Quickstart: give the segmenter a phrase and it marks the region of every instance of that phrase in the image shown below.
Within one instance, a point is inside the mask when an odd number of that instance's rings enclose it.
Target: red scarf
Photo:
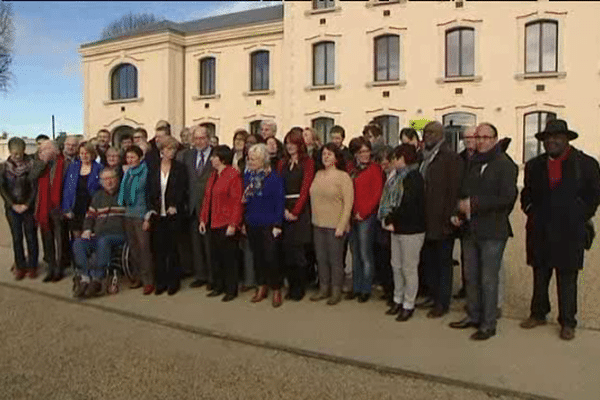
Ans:
[[[556,159],[548,158],[548,167],[549,185],[551,189],[555,188],[561,183],[562,177],[562,166],[563,161],[567,159],[571,152],[571,148],[569,145],[565,153]]]
[[[60,207],[62,180],[64,161],[64,156],[61,154],[57,156],[55,163],[55,171],[52,183],[50,179],[50,174],[52,166],[48,165],[40,176],[38,182],[38,205],[36,211],[36,219],[42,230],[47,232],[50,228],[49,219],[50,211]]]

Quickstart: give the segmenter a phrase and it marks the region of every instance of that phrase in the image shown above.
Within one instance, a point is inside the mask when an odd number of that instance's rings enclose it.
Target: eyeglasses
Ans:
[[[463,140],[472,139],[476,139],[476,136],[463,136]]]
[[[496,137],[490,136],[478,136],[474,138],[477,140],[482,140],[493,139]]]

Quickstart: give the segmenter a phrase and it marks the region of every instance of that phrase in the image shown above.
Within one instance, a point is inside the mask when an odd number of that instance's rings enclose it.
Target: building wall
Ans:
[[[214,124],[221,143],[232,143],[234,131],[238,128],[248,129],[251,121],[273,118],[281,123],[284,84],[281,69],[285,63],[282,57],[283,25],[279,22],[251,28],[242,28],[216,33],[204,33],[189,38],[190,43],[185,49],[185,120],[187,126],[208,123]],[[250,93],[250,54],[259,50],[269,51],[269,91],[260,95]],[[216,84],[214,96],[200,96],[200,59],[213,56],[216,60]],[[256,105],[258,99],[262,104]]]
[[[424,118],[442,120],[443,114],[462,111],[476,114],[478,122],[488,121],[496,125],[501,135],[514,138],[508,152],[518,163],[522,163],[523,143],[523,114],[532,111],[549,111],[568,121],[570,127],[580,133],[580,138],[572,143],[597,157],[600,153],[600,144],[597,139],[600,98],[600,46],[583,47],[581,42],[599,43],[600,29],[593,22],[600,9],[600,4],[580,2],[464,2],[464,8],[456,8],[454,2],[401,2],[374,6],[372,2],[341,2],[330,12],[311,12],[311,2],[285,2],[285,60],[292,60],[291,65],[282,69],[290,85],[286,87],[286,125],[307,124],[317,116],[329,116],[347,129],[351,136],[358,135],[364,125],[374,116],[388,114],[398,116],[403,127],[411,120]],[[559,71],[567,74],[563,77],[542,77],[524,80],[524,27],[526,23],[540,18],[556,19],[559,23]],[[457,26],[473,27],[475,31],[475,80],[452,82],[444,80],[445,30]],[[373,80],[373,38],[384,33],[400,34],[400,84],[374,87],[369,85]],[[324,39],[336,42],[335,62],[336,88],[324,90],[309,90],[312,67],[311,44]],[[546,85],[544,91],[535,91],[538,84]],[[462,88],[463,94],[455,94],[455,88]],[[326,95],[326,101],[319,101],[319,95]],[[383,91],[389,91],[389,97],[383,98]]]
[[[138,37],[119,42],[105,44],[82,50],[84,65],[84,133],[86,137],[93,136],[100,128],[106,128],[112,131],[120,126],[143,127],[152,135],[156,122],[161,119],[169,120],[177,133],[183,126],[183,86],[181,77],[183,76],[183,46],[177,43],[172,34],[165,33],[152,35],[148,37]],[[114,68],[123,62],[132,64],[138,69],[138,99],[110,101],[110,75]]]

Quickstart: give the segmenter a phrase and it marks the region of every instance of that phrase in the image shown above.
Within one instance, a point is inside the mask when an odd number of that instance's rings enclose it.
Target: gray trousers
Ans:
[[[151,249],[151,237],[150,233],[142,229],[143,220],[139,218],[134,218],[126,217],[124,224],[130,251],[129,252],[134,272],[134,276],[138,277],[144,285],[149,285],[154,284],[154,267]]]
[[[200,234],[198,230],[199,224],[198,218],[194,214],[191,219],[190,228],[190,237],[192,245],[192,254],[194,277],[195,279],[207,281],[212,283],[210,252],[210,240],[211,232],[208,226],[204,235]]]
[[[465,263],[468,318],[472,321],[480,324],[480,330],[490,330],[496,328],[497,316],[498,296],[499,276],[503,255],[507,240],[464,239],[464,261]]]
[[[407,235],[391,233],[391,264],[393,273],[394,285],[394,303],[403,305],[404,309],[413,309],[417,295],[419,279],[418,274],[418,269],[420,258],[420,254],[425,238],[425,233]]]
[[[335,237],[335,229],[313,227],[314,237],[314,243],[318,269],[319,285],[321,290],[327,290],[330,288],[341,288],[344,278],[344,271],[343,258],[345,242],[345,235],[340,238]]]

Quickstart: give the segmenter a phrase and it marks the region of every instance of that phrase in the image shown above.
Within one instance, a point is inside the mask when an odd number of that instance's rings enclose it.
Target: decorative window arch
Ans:
[[[111,84],[111,100],[133,99],[138,97],[138,76],[137,69],[133,64],[127,63],[123,63],[116,66],[113,70],[110,76]]]
[[[446,30],[445,37],[445,76],[449,78],[456,77],[463,77],[474,76],[475,66],[475,28],[461,26]]]
[[[214,95],[216,92],[216,57],[205,57],[199,60],[200,87],[200,96]]]
[[[400,39],[399,35],[393,34],[384,34],[374,38],[374,81],[394,81],[399,80],[400,74]]]
[[[268,50],[258,50],[250,53],[250,91],[256,91],[269,90],[269,61],[270,55]]]

